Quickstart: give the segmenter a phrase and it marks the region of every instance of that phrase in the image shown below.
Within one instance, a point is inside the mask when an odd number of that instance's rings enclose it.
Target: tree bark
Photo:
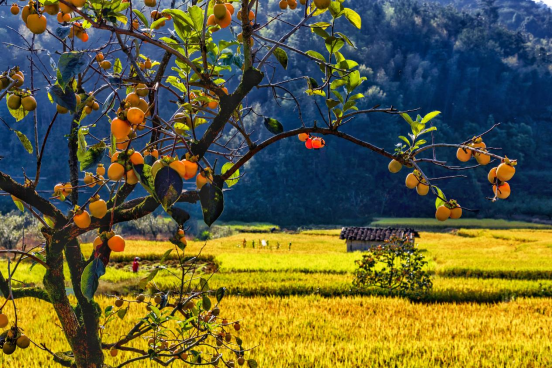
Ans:
[[[101,343],[99,335],[99,323],[100,309],[94,301],[88,301],[82,294],[80,290],[80,278],[85,264],[77,239],[72,239],[55,232],[51,237],[47,237],[47,245],[46,260],[49,267],[43,279],[44,285],[61,324],[64,333],[73,353],[73,361],[71,366],[77,368],[101,368],[104,364],[104,357],[101,347]],[[76,306],[72,306],[66,292],[63,270],[63,249],[67,258],[74,292],[78,302]]]

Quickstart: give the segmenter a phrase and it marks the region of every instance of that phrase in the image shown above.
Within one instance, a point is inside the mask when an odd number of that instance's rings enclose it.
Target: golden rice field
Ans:
[[[318,230],[294,234],[277,233],[269,234],[239,234],[206,242],[188,241],[187,254],[196,255],[201,251],[205,255],[214,255],[221,264],[223,271],[289,271],[314,272],[352,272],[355,268],[354,261],[362,256],[358,253],[347,253],[345,243],[338,238],[339,230]],[[426,252],[430,269],[438,273],[456,269],[514,272],[532,271],[551,271],[552,230],[490,230],[486,229],[466,230],[461,229],[457,234],[422,232],[417,240],[418,246]],[[127,242],[125,253],[113,255],[113,259],[130,260],[136,256],[146,259],[163,254],[167,250],[174,246],[168,242],[161,242],[132,240]],[[84,244],[83,251],[87,256],[91,251],[91,244]],[[260,240],[267,240],[269,247],[264,248],[259,246]],[[247,247],[241,247],[245,238]],[[252,240],[257,244],[252,249]],[[289,251],[288,244],[293,243]],[[276,249],[278,243],[280,248]]]
[[[242,320],[243,327],[238,334],[247,346],[257,346],[250,356],[256,359],[261,367],[444,367],[551,367],[551,299],[522,299],[514,302],[494,304],[414,304],[406,300],[371,297],[325,298],[311,296],[307,297],[263,297],[249,298],[231,297],[223,299],[222,312],[225,316]],[[53,310],[46,302],[20,301],[20,324],[34,341],[56,351],[67,349],[62,332],[56,324]],[[24,351],[19,350],[12,356],[0,355],[0,366],[37,368],[54,366],[47,353],[33,347]],[[143,315],[144,307],[134,306],[123,321],[117,320],[107,330],[106,342],[111,342]],[[115,365],[132,354],[121,352],[116,358],[106,357],[106,364]],[[114,299],[96,297],[103,308]],[[145,348],[146,340],[139,340],[129,346]],[[153,367],[157,365],[140,362],[139,367]]]
[[[244,327],[239,333],[245,344],[256,348],[252,354],[261,367],[544,367],[552,365],[551,263],[552,233],[550,229],[517,230],[461,229],[456,234],[422,232],[418,244],[429,261],[428,270],[434,273],[430,303],[413,303],[408,300],[387,298],[373,293],[362,295],[352,292],[354,261],[361,257],[360,253],[347,253],[344,242],[338,239],[339,230],[313,230],[298,234],[244,233],[205,242],[190,241],[186,251],[188,255],[202,254],[220,265],[220,272],[209,277],[210,288],[227,287],[231,295],[222,300],[222,315],[231,319],[240,319]],[[128,241],[126,251],[115,256],[101,282],[99,291],[111,293],[131,290],[150,272],[152,262],[145,262],[139,274],[129,272],[131,259],[135,256],[150,260],[157,259],[172,246],[169,242]],[[47,303],[25,299],[18,301],[20,323],[30,337],[57,352],[67,348],[53,310]],[[55,367],[46,353],[36,347],[7,357],[0,354],[0,367]],[[124,321],[117,320],[107,329],[106,342],[114,340],[142,316],[144,308],[134,304]],[[18,281],[40,285],[44,271],[38,266],[22,263],[15,277]],[[174,288],[176,280],[164,270],[154,280],[158,288]],[[125,354],[116,358],[108,357],[106,363],[113,366],[133,356]],[[98,294],[97,299],[103,308],[112,304],[114,300]],[[6,272],[6,262],[0,262],[0,271]],[[260,240],[268,241],[268,247],[259,247]],[[92,248],[85,243],[84,251],[87,256]],[[154,367],[142,361],[137,367]],[[3,310],[9,314],[13,312],[9,306]],[[146,345],[145,340],[132,343]],[[241,247],[245,238],[247,247]]]

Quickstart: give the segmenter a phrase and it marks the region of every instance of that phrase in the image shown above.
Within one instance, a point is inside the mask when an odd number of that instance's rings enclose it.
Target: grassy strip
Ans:
[[[303,295],[341,296],[360,295],[383,295],[381,290],[370,290],[363,293],[352,289],[353,274],[333,274],[315,273],[311,274],[289,271],[286,272],[262,272],[218,273],[211,276],[210,281],[211,288],[227,287],[232,294],[250,296],[278,296]],[[520,280],[494,279],[458,278],[445,278],[437,276],[433,279],[434,287],[427,301],[442,302],[497,302],[522,297],[540,297],[551,296],[551,279],[545,280]],[[123,267],[108,267],[105,274],[101,279],[100,292],[109,294],[133,292],[137,290],[137,286],[140,280],[147,276],[150,271],[155,266],[143,267],[137,274],[130,272],[130,264]],[[36,266],[29,272],[29,264],[21,264],[15,277],[19,281],[31,285],[40,285],[45,272],[43,268]],[[161,270],[154,280],[156,286],[163,290],[175,288],[178,281],[169,270]],[[6,264],[1,263],[0,268],[4,273]],[[69,274],[67,268],[64,273]],[[22,285],[16,282],[15,286]]]
[[[384,227],[413,227],[418,230],[439,230],[449,228],[475,228],[498,229],[551,229],[552,226],[547,224],[542,224],[520,221],[511,221],[500,219],[485,219],[467,218],[443,222],[441,222],[433,218],[377,218],[375,221],[371,222],[370,226]]]
[[[387,294],[381,289],[355,290],[352,286],[353,275],[305,274],[292,272],[288,273],[238,273],[214,274],[209,281],[210,287],[215,288],[224,286],[228,289],[230,294],[252,297],[269,296],[276,296],[280,297],[318,295],[326,297],[362,296],[383,296]],[[435,288],[424,298],[424,302],[439,302],[443,303],[456,302],[475,302],[479,303],[502,302],[524,297],[551,297],[551,280],[530,281],[524,280],[482,279],[449,279],[437,277],[433,280]],[[163,273],[155,279],[156,287],[171,288],[176,286],[176,279]]]
[[[553,275],[551,271],[541,270],[485,270],[461,268],[452,268],[435,271],[434,274],[435,274],[441,277],[450,277],[473,278],[487,279],[491,278],[506,279],[529,280],[536,280],[551,279]]]
[[[546,280],[551,279],[553,275],[551,271],[531,270],[487,270],[452,268],[454,269],[437,270],[429,270],[430,274],[445,278],[449,277],[454,278],[501,279],[524,280]],[[343,270],[325,270],[319,271],[308,268],[294,268],[287,271],[308,274],[320,274],[343,275],[347,274],[352,275],[352,272]],[[264,269],[260,270],[252,269],[233,269],[225,268],[223,272],[238,273],[248,273],[265,272],[276,273],[283,272],[282,269]]]
[[[110,257],[110,264],[115,263],[126,263],[131,262],[135,259],[135,255],[124,253],[112,253]],[[207,254],[206,255],[202,254],[198,256],[192,256],[188,255],[183,259],[188,260],[195,258],[200,262],[216,262],[216,256]],[[151,254],[141,254],[138,256],[142,261],[159,262],[163,254],[149,253]],[[178,256],[173,252],[165,259],[170,260],[178,260]]]

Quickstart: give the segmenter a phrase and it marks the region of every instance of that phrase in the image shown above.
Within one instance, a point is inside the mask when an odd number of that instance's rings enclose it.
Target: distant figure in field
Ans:
[[[132,265],[132,269],[134,273],[137,273],[139,269],[139,259],[140,261],[139,257],[135,257],[133,262]]]
[[[242,247],[245,248],[247,247],[247,243],[245,237],[243,240]]]
[[[292,243],[290,241],[289,246],[289,250],[291,250]]]

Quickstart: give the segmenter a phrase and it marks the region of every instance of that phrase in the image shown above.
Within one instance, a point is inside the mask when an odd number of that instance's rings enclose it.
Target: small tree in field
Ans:
[[[361,29],[362,19],[345,2],[325,0],[284,0],[272,8],[259,0],[173,2],[161,5],[152,0],[38,0],[32,0],[23,8],[13,5],[10,12],[20,16],[33,35],[24,41],[31,61],[28,68],[13,67],[1,76],[2,94],[15,120],[34,125],[34,136],[31,140],[5,122],[36,160],[35,175],[17,183],[8,173],[0,172],[0,189],[11,195],[16,205],[41,221],[45,245],[37,249],[5,249],[11,256],[8,275],[0,275],[0,289],[6,298],[0,307],[16,306],[19,298],[36,298],[52,303],[72,352],[56,353],[43,346],[61,365],[76,367],[104,367],[106,352],[126,351],[130,359],[119,366],[150,359],[163,365],[180,364],[256,365],[239,339],[230,340],[230,330],[241,327],[220,317],[219,305],[225,290],[210,291],[205,282],[190,288],[195,270],[184,257],[184,226],[190,216],[178,203],[200,203],[205,223],[209,226],[216,221],[224,209],[224,189],[239,182],[241,168],[260,151],[284,138],[295,137],[308,149],[324,149],[326,136],[344,139],[389,159],[389,172],[396,173],[406,166],[410,171],[404,184],[421,195],[434,194],[437,220],[460,217],[464,208],[445,196],[434,182],[463,175],[429,178],[421,166],[434,165],[451,170],[467,170],[499,160],[488,176],[494,200],[510,195],[508,180],[513,176],[516,162],[494,154],[481,138],[497,126],[460,143],[434,143],[432,119],[440,113],[435,111],[412,119],[407,111],[375,106],[366,110],[357,106],[364,97],[359,87],[365,80],[357,69],[358,63],[343,56],[342,48],[355,47],[341,29],[346,21]],[[118,310],[142,304],[148,307],[142,320],[122,338],[110,340],[103,327],[109,327],[108,319],[126,314],[115,309],[101,311],[93,296],[109,262],[111,253],[124,251],[125,239],[111,231],[116,224],[138,219],[162,207],[180,227],[172,240],[181,266],[180,293],[162,293],[151,299],[140,296],[134,301],[114,300]],[[409,131],[391,152],[343,132],[342,127],[355,118],[372,113],[398,114],[409,124]],[[53,188],[53,199],[41,195],[41,182],[41,165],[47,144],[52,128],[65,113],[72,117],[67,131],[69,175]],[[276,102],[287,99],[297,105],[299,126],[289,131],[274,117],[262,116],[253,106],[255,89],[270,89]],[[12,280],[20,261],[31,259],[46,270],[42,288],[20,288]],[[0,338],[5,354],[30,345],[19,324],[0,314],[0,327],[9,329]],[[43,73],[41,57],[34,44],[45,32],[58,40],[54,78]],[[43,136],[39,137],[36,97],[37,85],[48,85],[49,97],[56,111]],[[297,59],[320,67],[314,73],[276,79],[288,65],[290,53]],[[292,47],[286,43],[293,34],[314,33],[321,41],[317,51]],[[436,148],[455,148],[460,162],[476,159],[477,165],[460,167],[437,159]],[[244,121],[246,116],[260,116],[261,128],[272,135],[264,141],[255,141]],[[304,92],[317,113],[309,123],[291,87],[306,86]],[[77,237],[91,231],[97,232],[92,254],[83,254]],[[275,21],[289,26],[287,33],[269,36],[265,31]],[[67,263],[76,305],[67,296],[63,264]],[[281,12],[297,12],[297,24],[282,20]],[[195,180],[198,190],[182,190],[185,180]],[[66,213],[57,207],[60,202],[71,203],[72,209]],[[82,196],[85,185],[96,189],[91,196]],[[102,134],[101,124],[110,123],[110,135]],[[140,187],[148,191],[145,196],[130,195]],[[143,341],[143,348],[128,346],[131,341]],[[100,163],[109,157],[111,162],[105,167]],[[95,28],[94,41],[87,33]],[[156,270],[144,282],[154,278]]]
[[[369,250],[361,259],[356,261],[358,268],[355,272],[354,286],[359,288],[376,287],[383,289],[391,295],[407,296],[419,298],[432,289],[433,284],[428,273],[423,269],[428,262],[424,260],[424,257],[412,241],[405,238],[392,237],[383,244]]]

